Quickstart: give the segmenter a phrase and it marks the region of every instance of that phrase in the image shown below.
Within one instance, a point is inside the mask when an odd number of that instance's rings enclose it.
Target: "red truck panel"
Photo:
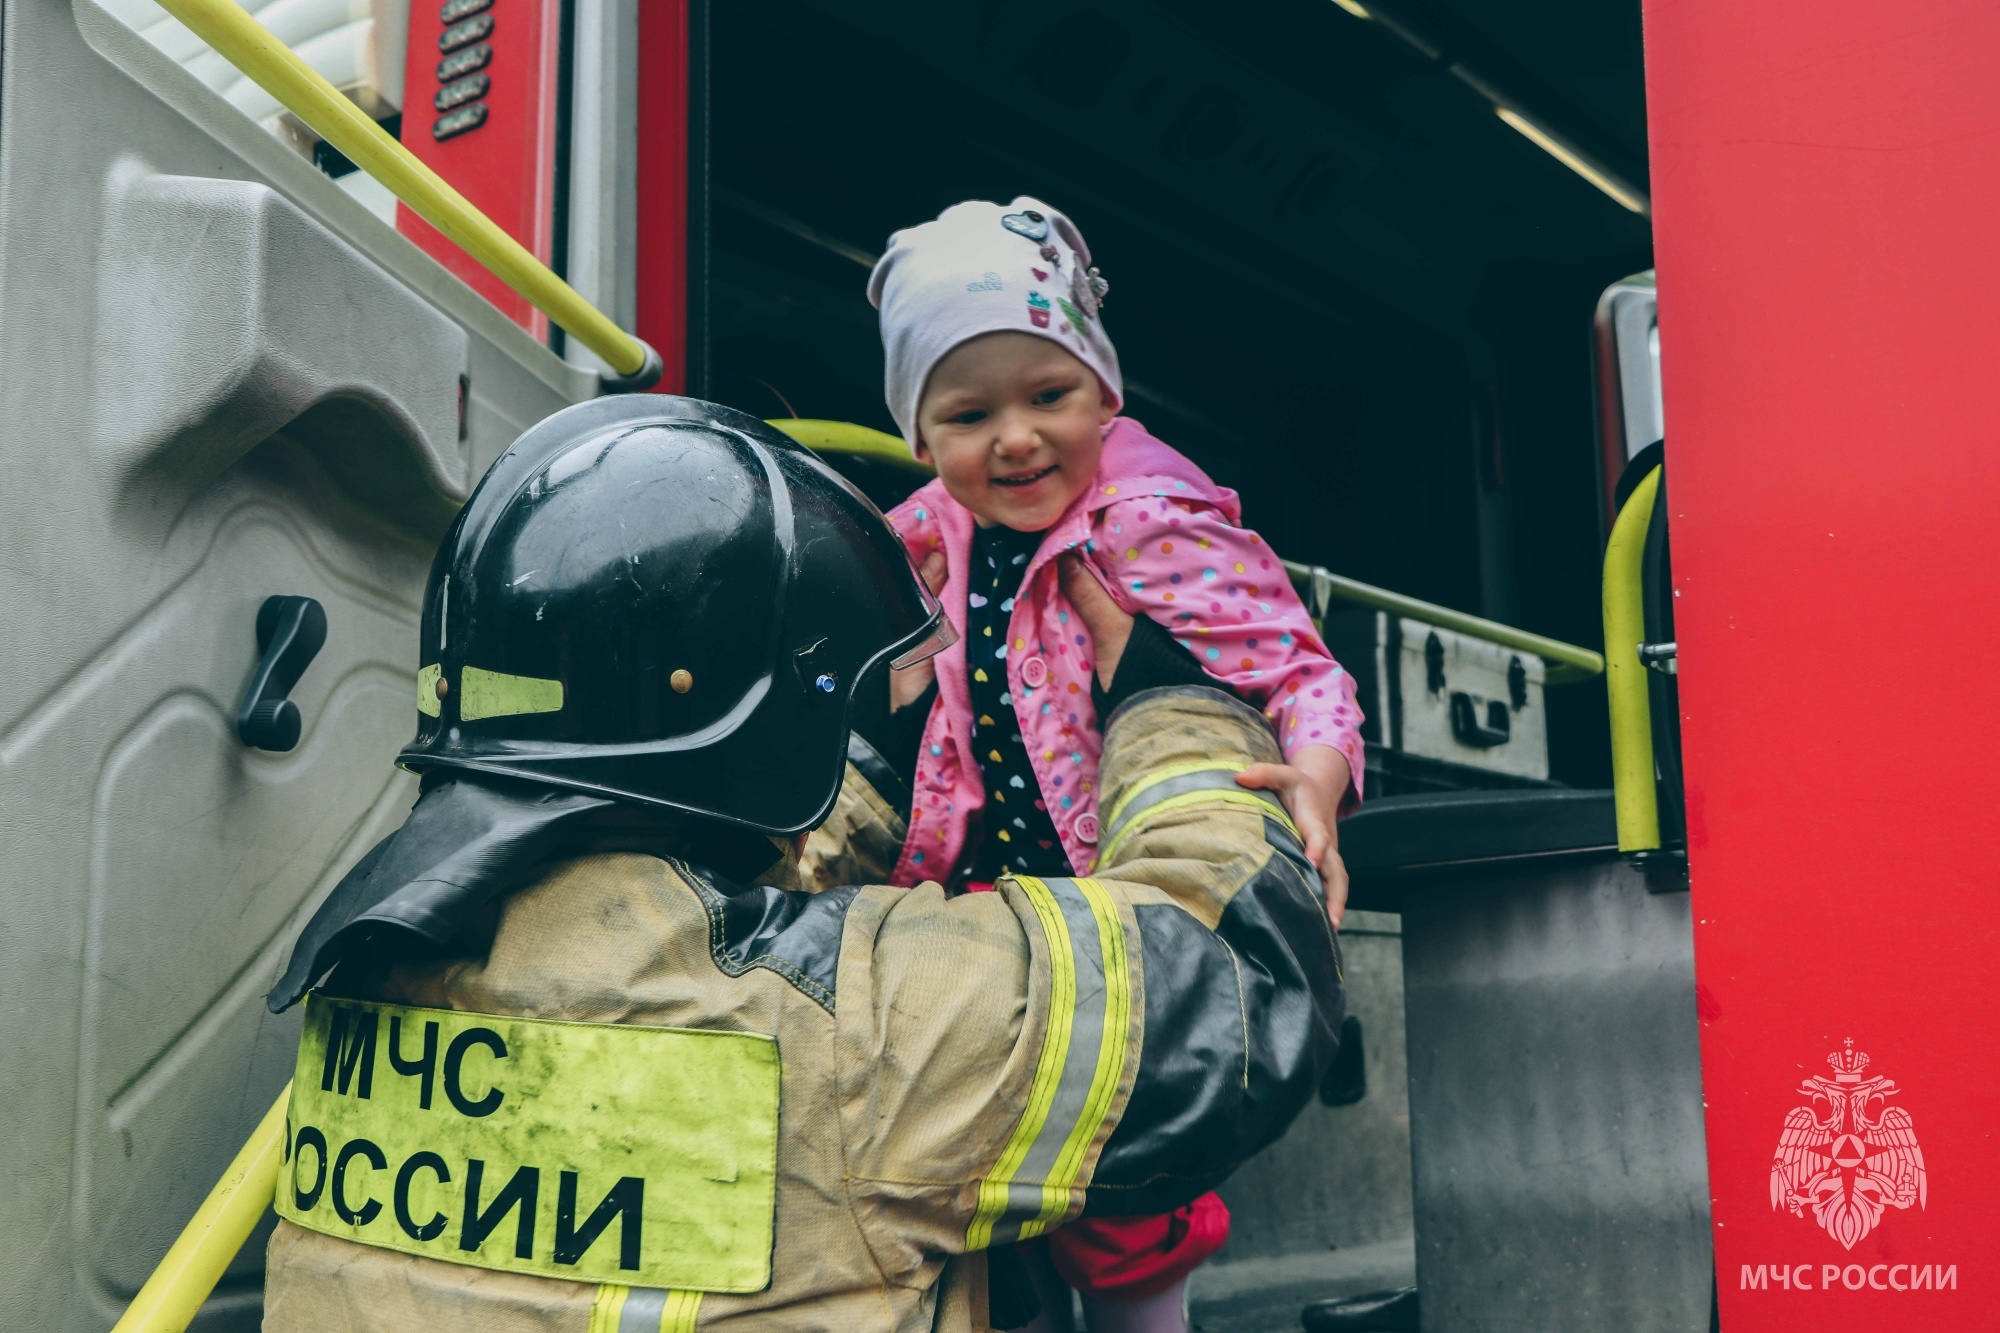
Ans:
[[[1976,1329],[2000,1322],[2000,1153],[1992,1108],[2000,856],[2000,715],[1982,685],[2000,659],[2000,450],[1993,447],[2000,310],[2000,9],[1984,1],[1646,0],[1648,87],[1666,423],[1710,1173],[1724,1329]]]
[[[642,0],[639,17],[639,96],[637,204],[637,334],[660,352],[666,370],[657,391],[677,394],[685,390],[689,256],[690,161],[689,28],[688,0]]]
[[[491,18],[492,33],[449,53],[439,51],[446,0],[412,0],[402,138],[409,148],[545,264],[552,258],[553,227],[559,0],[498,0],[467,18],[471,22]],[[548,319],[401,203],[397,206],[398,229],[538,338],[547,338]],[[433,103],[441,88],[458,80],[440,78],[442,62],[457,56],[464,62],[481,46],[491,55],[460,77],[487,76],[491,86],[484,96],[441,112]],[[441,141],[434,136],[439,121],[484,105],[483,123]]]

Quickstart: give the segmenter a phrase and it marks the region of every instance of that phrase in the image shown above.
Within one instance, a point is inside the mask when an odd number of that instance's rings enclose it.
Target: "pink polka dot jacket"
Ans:
[[[1093,866],[1099,831],[1096,791],[1102,731],[1092,701],[1093,651],[1080,621],[1061,590],[1055,560],[1076,550],[1122,608],[1166,626],[1212,676],[1236,688],[1272,721],[1287,759],[1308,745],[1331,745],[1345,755],[1355,782],[1344,804],[1356,803],[1364,761],[1354,683],[1327,652],[1275,553],[1240,521],[1239,497],[1128,417],[1118,417],[1108,426],[1097,478],[1048,531],[1029,563],[1012,607],[1005,657],[970,670],[1002,669],[1040,789],[1072,867],[1083,873]],[[946,880],[967,852],[968,834],[985,796],[975,751],[966,638],[934,659],[940,688],[919,753],[908,837],[891,881],[905,885]],[[917,561],[942,548],[948,577],[940,597],[956,628],[965,629],[973,516],[933,480],[888,515]]]

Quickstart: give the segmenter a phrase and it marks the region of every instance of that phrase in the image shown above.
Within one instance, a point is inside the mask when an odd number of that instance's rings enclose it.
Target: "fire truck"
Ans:
[[[1368,797],[1341,834],[1355,895],[1342,942],[1353,1018],[1320,1100],[1227,1186],[1233,1238],[1193,1285],[1193,1324],[1213,1333],[1328,1326],[1329,1302],[1415,1288],[1379,1326],[1431,1330],[1985,1329],[1998,1322],[1993,1136],[1978,1110],[1992,997],[1995,724],[1964,693],[1995,657],[1992,390],[2000,13],[1969,2],[1276,0],[1249,9],[1166,0],[0,0],[1,597],[8,667],[0,683],[0,1085],[5,1087],[0,1326],[25,1330],[258,1328],[275,1121],[300,1030],[261,1002],[303,920],[416,794],[389,759],[409,736],[419,600],[433,547],[489,462],[548,412],[608,392],[686,392],[770,418],[887,508],[924,479],[892,433],[865,276],[889,233],[965,198],[1046,197],[1080,220],[1107,277],[1132,414],[1241,495],[1363,690]]]

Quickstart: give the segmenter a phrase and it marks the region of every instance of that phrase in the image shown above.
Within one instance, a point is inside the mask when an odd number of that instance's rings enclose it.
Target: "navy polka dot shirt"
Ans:
[[[1044,535],[997,526],[975,529],[971,550],[967,616],[968,685],[975,718],[973,738],[985,792],[981,843],[966,864],[970,881],[991,882],[1005,874],[1021,873],[1039,876],[1066,876],[1073,873],[1045,805],[1015,714],[1006,671],[1010,617],[1027,567]]]

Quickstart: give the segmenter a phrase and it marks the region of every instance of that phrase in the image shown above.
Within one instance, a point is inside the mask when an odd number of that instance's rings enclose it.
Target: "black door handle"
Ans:
[[[316,599],[300,596],[270,596],[261,605],[255,626],[261,660],[236,717],[238,735],[246,746],[277,752],[289,751],[298,743],[303,721],[297,705],[286,697],[326,641],[327,623],[324,609]]]
[[[1507,705],[1499,700],[1487,701],[1485,721],[1481,722],[1474,700],[1467,692],[1454,692],[1450,697],[1452,733],[1461,743],[1477,748],[1491,748],[1508,742],[1511,735],[1511,720]]]

